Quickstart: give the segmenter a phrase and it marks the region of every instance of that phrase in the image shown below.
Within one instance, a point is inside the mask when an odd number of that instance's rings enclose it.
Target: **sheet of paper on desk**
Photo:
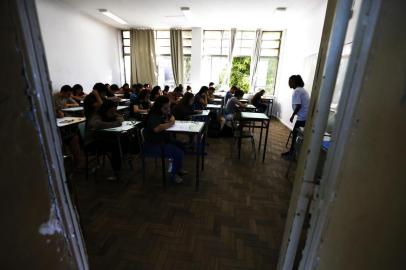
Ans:
[[[186,122],[176,121],[174,125],[170,128],[166,130],[171,131],[189,132],[199,132],[204,124],[201,122]]]

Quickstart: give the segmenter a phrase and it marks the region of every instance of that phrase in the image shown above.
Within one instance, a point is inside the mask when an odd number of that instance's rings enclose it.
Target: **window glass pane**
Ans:
[[[265,48],[272,49],[278,49],[280,44],[280,42],[278,41],[262,41],[261,46],[261,47],[265,49]]]
[[[165,46],[170,46],[170,39],[157,39],[156,42],[156,46],[160,47]]]
[[[123,39],[123,45],[126,46],[130,46],[130,39]]]
[[[278,56],[278,54],[279,50],[277,49],[262,49],[261,52],[261,56]]]
[[[171,52],[170,51],[170,47],[159,47],[156,52],[157,55],[162,55],[169,54],[169,56]]]
[[[255,39],[256,33],[253,31],[243,31],[242,34],[242,39]]]
[[[163,31],[159,30],[161,31],[156,31],[156,37],[159,38],[168,38],[169,40],[170,36],[170,31],[168,30],[161,30]]]
[[[218,84],[225,80],[224,79],[224,78],[226,71],[228,61],[228,57],[222,56],[205,56],[203,59],[202,68],[202,72],[203,80],[208,82],[211,81],[215,82],[215,84]]]
[[[223,39],[225,39],[229,40],[230,38],[231,32],[229,31],[223,31]]]
[[[189,47],[184,47],[183,50],[183,54],[186,55],[191,55],[191,48]]]
[[[171,57],[169,56],[157,56],[158,74],[158,84],[162,86],[163,85],[167,85],[174,86],[174,82],[172,70],[171,61]]]
[[[262,57],[259,62],[258,64],[256,77],[255,90],[258,90],[258,88],[265,89],[269,94],[273,94],[274,92],[275,84],[277,69],[278,59],[275,57],[268,57],[264,58]]]
[[[221,54],[221,51],[219,47],[206,47],[204,51],[205,54],[210,55],[217,55]]]
[[[240,88],[245,92],[248,92],[250,89],[250,80],[249,82],[250,75],[250,71],[251,57],[249,56],[244,56],[242,57],[235,57],[234,56],[231,70],[230,81],[230,86],[235,85]]]
[[[131,52],[130,47],[124,47],[124,54],[130,54]]]
[[[253,48],[254,45],[254,41],[256,40],[242,40],[240,44],[241,47],[249,48]]]
[[[191,57],[189,56],[184,56],[183,60],[184,70],[184,82],[186,83],[190,83],[191,73]]]
[[[182,31],[182,38],[185,39],[191,39],[192,37],[192,31]]]
[[[129,40],[130,36],[130,31],[123,31],[122,34],[123,39],[124,38],[128,38]]]
[[[183,39],[183,46],[192,46],[192,40],[190,39]]]
[[[125,56],[124,57],[125,76],[125,79],[126,83],[131,83],[131,56],[127,55]]]
[[[204,34],[204,38],[207,39],[221,39],[222,35],[221,31],[205,31]]]
[[[253,55],[252,54],[253,49],[251,48],[241,48],[239,54],[240,55],[249,56]]]
[[[204,42],[204,46],[207,47],[220,47],[221,45],[221,40],[205,40]]]
[[[262,39],[263,40],[277,40],[281,38],[281,32],[263,32]]]

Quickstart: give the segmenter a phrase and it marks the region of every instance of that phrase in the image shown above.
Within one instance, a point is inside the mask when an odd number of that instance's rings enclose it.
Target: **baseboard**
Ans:
[[[282,120],[282,119],[275,116],[272,117],[274,118],[280,122],[282,124],[288,129],[292,131],[293,129],[289,124]]]

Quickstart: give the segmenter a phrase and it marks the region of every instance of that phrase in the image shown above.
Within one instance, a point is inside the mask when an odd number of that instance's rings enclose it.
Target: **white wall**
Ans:
[[[58,1],[44,0],[36,0],[43,42],[44,43],[49,72],[53,90],[58,91],[62,85],[67,84],[72,85],[78,83],[82,85],[86,91],[90,91],[96,82],[113,83],[121,84],[119,46],[119,30],[95,20]]]
[[[277,100],[275,105],[273,114],[277,116],[283,123],[289,127],[294,125],[288,121],[292,113],[291,98],[293,90],[288,87],[288,78],[292,75],[297,74],[301,74],[305,82],[305,89],[311,92],[311,82],[305,77],[313,77],[310,75],[314,73],[315,64],[313,60],[317,57],[327,5],[327,0],[323,3],[306,14],[289,23],[289,25],[284,33],[281,50],[276,85],[276,90]]]

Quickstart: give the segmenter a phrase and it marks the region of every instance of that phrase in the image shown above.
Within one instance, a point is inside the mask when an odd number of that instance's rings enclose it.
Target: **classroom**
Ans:
[[[335,269],[405,269],[405,235],[406,144],[403,139],[406,135],[406,37],[402,32],[406,25],[405,3],[399,0],[254,0],[250,1],[188,0],[115,1],[99,0],[15,0],[0,3],[3,43],[1,52],[3,85],[0,96],[3,119],[0,124],[3,150],[0,166],[5,175],[1,180],[3,225],[2,269],[192,269],[275,269],[280,270]]]

